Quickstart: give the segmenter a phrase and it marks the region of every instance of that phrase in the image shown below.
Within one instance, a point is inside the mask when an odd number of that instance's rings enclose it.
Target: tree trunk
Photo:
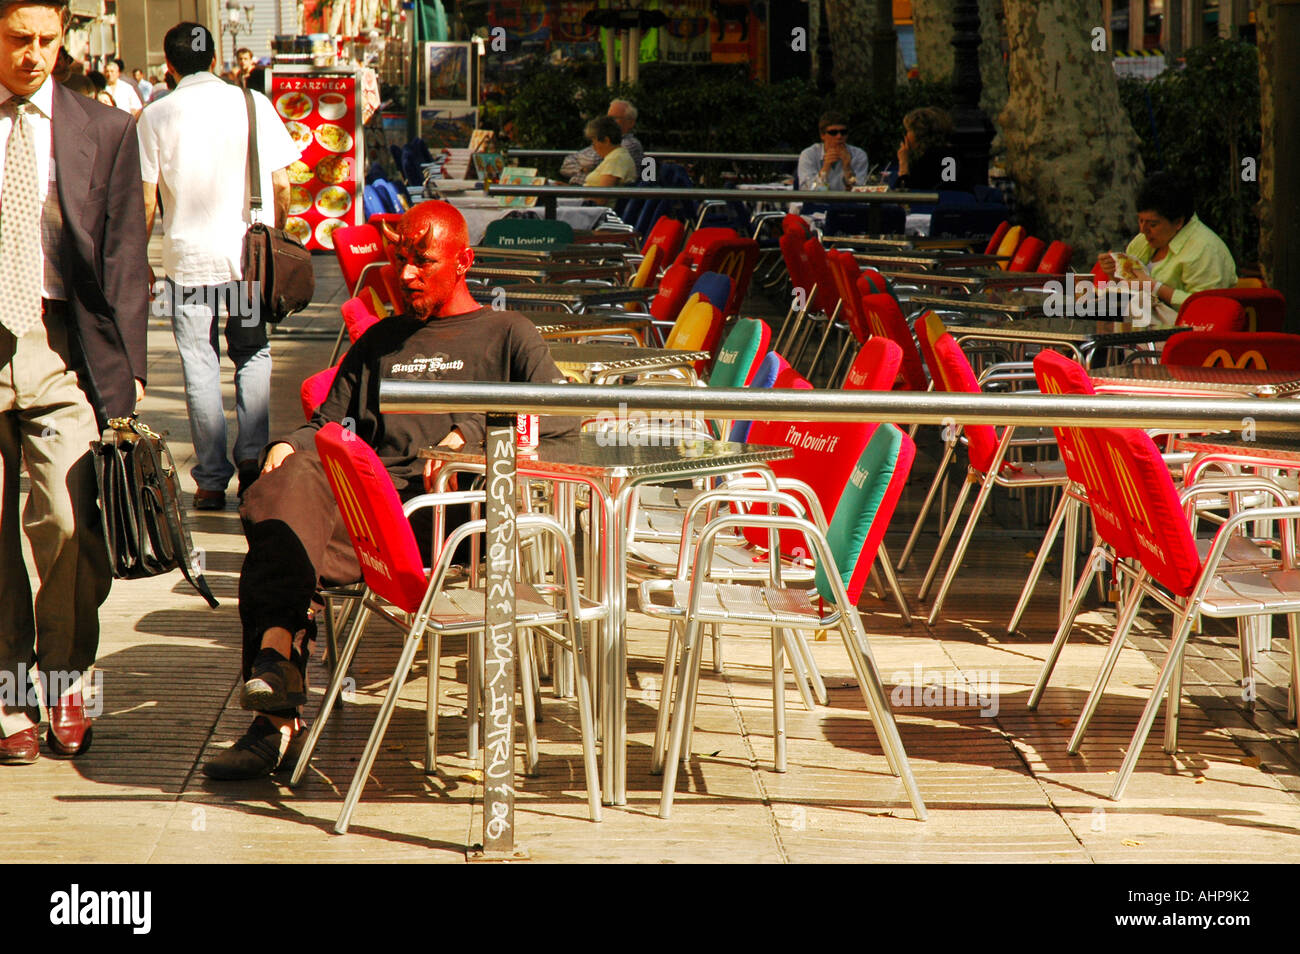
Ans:
[[[872,87],[871,54],[874,20],[872,0],[826,0],[826,22],[821,26],[829,32],[833,62],[833,81],[837,92],[852,90],[868,90]]]
[[[926,82],[946,82],[951,78],[954,66],[953,29],[954,0],[913,0],[912,8],[919,77]],[[980,106],[991,117],[996,118],[1005,105],[1008,94],[1006,67],[1003,58],[1004,38],[1002,0],[980,0],[981,42],[979,51],[982,86]]]
[[[1256,6],[1256,41],[1259,58],[1261,120],[1261,151],[1257,170],[1259,182],[1260,197],[1257,210],[1260,224],[1258,255],[1265,280],[1270,286],[1276,282],[1273,272],[1274,233],[1276,221],[1274,199],[1274,186],[1276,175],[1274,135],[1276,121],[1274,97],[1275,15],[1272,3],[1266,2]]]
[[[1136,191],[1143,174],[1138,138],[1120,102],[1110,52],[1093,52],[1089,44],[1091,29],[1096,26],[1096,4],[1087,0],[1005,0],[1005,27],[1009,43],[1009,99],[999,118],[1008,172],[1017,184],[1017,196],[1027,227],[1044,240],[1061,239],[1074,247],[1076,265],[1092,261],[1098,253],[1121,245],[1135,232]]]

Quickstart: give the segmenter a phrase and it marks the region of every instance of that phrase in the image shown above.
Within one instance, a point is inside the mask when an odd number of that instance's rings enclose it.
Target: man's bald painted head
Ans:
[[[394,249],[400,280],[414,314],[427,319],[460,313],[469,297],[464,277],[474,259],[464,218],[453,206],[444,202],[433,200],[419,203],[405,214],[394,229],[384,226],[386,234]]]

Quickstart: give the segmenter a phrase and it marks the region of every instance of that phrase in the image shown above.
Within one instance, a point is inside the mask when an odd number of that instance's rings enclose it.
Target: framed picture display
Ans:
[[[431,42],[425,44],[425,54],[426,106],[461,106],[468,107],[473,105],[473,56],[471,43]]]

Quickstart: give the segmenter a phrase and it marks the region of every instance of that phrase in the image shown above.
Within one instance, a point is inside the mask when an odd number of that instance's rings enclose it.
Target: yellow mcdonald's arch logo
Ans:
[[[334,460],[327,460],[326,463],[345,524],[353,536],[374,546],[375,539],[355,491],[338,462]]]
[[[1234,359],[1226,348],[1219,348],[1208,355],[1203,362],[1203,366],[1208,367],[1222,366],[1227,368],[1267,370],[1267,361],[1258,350],[1254,349],[1244,352]]]
[[[723,257],[716,268],[718,272],[728,275],[734,281],[738,281],[744,268],[745,252],[737,250],[728,253]]]
[[[1131,516],[1139,519],[1145,526],[1150,526],[1151,522],[1147,514],[1140,494],[1133,476],[1129,471],[1126,464],[1113,447],[1108,447],[1107,451],[1110,458],[1115,479],[1125,506]]]

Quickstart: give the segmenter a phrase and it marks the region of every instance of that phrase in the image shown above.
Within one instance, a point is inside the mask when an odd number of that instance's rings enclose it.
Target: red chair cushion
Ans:
[[[966,356],[951,335],[945,333],[932,343],[944,382],[950,392],[980,394],[978,382]],[[992,464],[999,441],[999,434],[992,425],[969,424],[962,427],[968,443],[968,454],[971,466],[981,474],[987,473]]]
[[[1229,289],[1213,289],[1197,292],[1189,296],[1183,306],[1201,297],[1212,296],[1231,298],[1241,303],[1246,312],[1246,331],[1281,333],[1285,331],[1286,301],[1282,293],[1273,288],[1233,288]]]
[[[310,421],[314,413],[320,406],[328,395],[333,383],[337,370],[337,365],[318,372],[305,379],[300,386],[300,403],[306,420]]]
[[[884,391],[891,390],[896,380],[902,359],[902,352],[898,345],[890,339],[873,335],[862,346],[850,367],[842,386],[844,390],[863,390]]]
[[[1201,332],[1234,333],[1245,332],[1247,323],[1247,316],[1241,303],[1231,298],[1214,295],[1199,297],[1189,297],[1180,310],[1176,323],[1181,326],[1187,326]]]
[[[901,375],[907,390],[923,391],[927,389],[928,383],[918,350],[906,321],[897,302],[891,295],[883,293],[863,294],[861,306],[872,334],[887,337],[898,345],[902,353]],[[865,277],[860,277],[858,283],[859,290],[864,291]]]
[[[1246,332],[1226,334],[1211,332],[1186,332],[1169,338],[1161,354],[1162,364],[1190,366],[1222,366],[1226,367],[1300,371],[1300,335]]]

